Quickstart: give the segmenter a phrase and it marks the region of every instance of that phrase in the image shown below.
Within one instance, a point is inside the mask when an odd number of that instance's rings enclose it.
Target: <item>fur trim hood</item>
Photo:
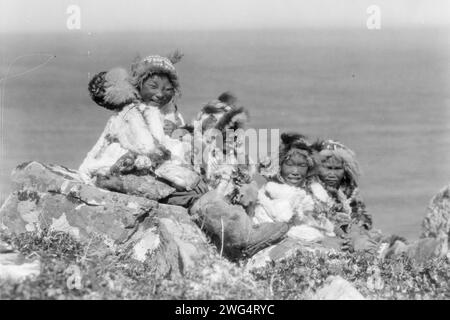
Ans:
[[[278,153],[276,153],[268,159],[264,159],[259,165],[260,174],[267,178],[274,179],[282,180],[279,175],[282,163],[289,157],[292,152],[298,152],[302,154],[307,160],[309,169],[308,172],[309,172],[308,176],[314,172],[315,164],[313,155],[313,151],[306,139],[306,136],[301,134],[292,132],[282,133]]]
[[[350,149],[341,143],[337,141],[330,140],[318,141],[313,144],[312,147],[316,152],[315,157],[318,164],[327,159],[331,157],[335,157],[343,162],[344,168],[346,175],[349,184],[355,187],[358,186],[361,173],[358,161],[356,160],[356,156],[354,152]]]
[[[132,65],[130,73],[123,68],[115,68],[109,71],[103,71],[95,75],[90,81],[88,87],[89,92],[92,99],[95,103],[109,110],[119,110],[124,106],[130,103],[141,100],[139,89],[144,81],[153,74],[160,73],[166,74],[172,83],[177,93],[181,92],[177,73],[174,64],[182,59],[183,54],[178,50],[166,57],[156,55],[152,55],[142,59],[137,57]]]

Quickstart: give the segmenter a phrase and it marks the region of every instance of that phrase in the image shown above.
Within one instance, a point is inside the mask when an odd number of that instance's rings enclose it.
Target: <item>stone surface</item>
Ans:
[[[0,209],[0,232],[19,233],[47,229],[66,232],[78,240],[85,242],[100,253],[107,251],[121,252],[133,259],[141,261],[148,260],[156,272],[165,275],[171,273],[183,273],[192,268],[198,268],[214,255],[212,247],[208,244],[205,236],[192,220],[186,210],[182,207],[166,205],[141,197],[113,192],[82,183],[79,178],[77,172],[60,166],[46,165],[36,162],[30,162],[19,166],[13,171],[12,178],[15,189]]]
[[[450,231],[450,184],[439,191],[431,200],[428,206],[426,215],[422,223],[422,238],[430,237],[435,238],[447,236],[448,239]]]
[[[326,247],[318,243],[303,241],[288,237],[279,243],[271,246],[262,250],[257,253],[250,259],[248,261],[246,265],[246,269],[250,270],[260,268],[265,266],[269,263],[273,261],[281,261],[290,257],[294,256],[298,251],[314,252],[318,251],[323,252],[328,252],[334,249]]]
[[[40,262],[38,259],[27,261],[20,253],[14,252],[9,252],[7,253],[0,253],[0,280],[4,280],[16,282],[19,282],[27,278],[32,278],[38,276],[40,273]]]
[[[364,298],[358,290],[350,283],[346,280],[339,276],[331,276],[326,279],[324,286],[317,290],[315,294],[312,298],[314,300],[364,300]]]
[[[155,170],[155,174],[159,177],[169,182],[178,189],[185,190],[192,190],[198,183],[200,179],[199,175],[195,172],[189,168],[184,167],[170,162],[166,162],[161,165]]]
[[[401,241],[397,241],[382,254],[382,258],[384,258],[395,255],[399,255],[403,253],[413,260],[418,263],[425,263],[431,259],[436,258],[446,257],[448,253],[448,241],[446,237],[441,238],[424,238],[414,241],[410,243],[405,243]]]
[[[422,222],[422,229],[421,238],[432,238],[436,239],[435,244],[430,240],[422,239],[423,244],[419,242],[412,251],[417,256],[425,260],[429,257],[425,254],[426,250],[421,250],[421,246],[435,246],[431,251],[436,255],[441,256],[445,256],[450,260],[449,244],[450,240],[450,185],[448,185],[440,190],[431,200],[428,206],[425,218]]]
[[[157,180],[151,176],[137,176],[129,173],[128,175],[101,177],[97,177],[96,185],[104,189],[108,190],[146,198],[152,200],[158,200],[166,198],[176,190],[167,184]]]

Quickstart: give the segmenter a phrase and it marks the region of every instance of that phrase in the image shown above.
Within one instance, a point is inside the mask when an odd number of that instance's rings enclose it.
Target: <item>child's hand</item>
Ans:
[[[164,127],[163,127],[165,135],[171,136],[173,132],[177,127],[175,123],[169,120],[164,120]]]

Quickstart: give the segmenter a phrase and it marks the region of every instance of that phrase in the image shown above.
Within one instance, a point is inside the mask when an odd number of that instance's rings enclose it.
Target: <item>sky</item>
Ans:
[[[80,9],[80,30],[89,31],[142,31],[187,30],[236,29],[331,27],[365,27],[369,15],[366,11],[370,5],[377,5],[380,9],[382,27],[397,27],[450,26],[450,1],[446,0],[323,0],[158,0],[44,0],[37,1],[13,0],[0,0],[0,32],[6,33],[25,32],[63,32],[68,30],[66,23],[69,16],[66,9],[71,5],[77,5]]]

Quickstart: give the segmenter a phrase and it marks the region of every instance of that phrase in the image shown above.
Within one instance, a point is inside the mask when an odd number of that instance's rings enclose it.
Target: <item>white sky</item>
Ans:
[[[77,4],[81,10],[81,29],[87,31],[123,31],[134,30],[139,31],[179,29],[229,29],[252,28],[287,28],[310,27],[358,27],[365,26],[368,15],[365,10],[371,5],[378,5],[381,10],[381,27],[405,27],[450,25],[450,1],[446,0],[329,0],[163,0],[44,0],[35,1],[29,0],[0,0],[0,32],[57,31],[66,31],[67,7],[71,4]]]

